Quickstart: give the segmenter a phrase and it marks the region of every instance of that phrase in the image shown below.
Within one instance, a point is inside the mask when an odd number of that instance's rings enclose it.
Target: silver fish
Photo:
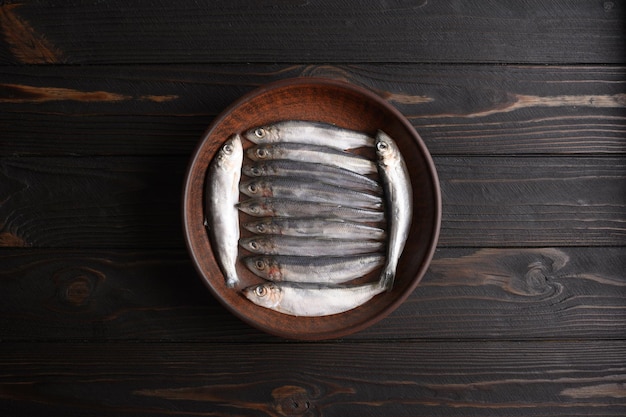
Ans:
[[[313,257],[291,256],[253,256],[244,258],[243,261],[250,270],[258,276],[270,281],[313,282],[331,284],[340,284],[366,275],[384,264],[385,257],[381,254],[367,254],[354,256],[338,257]]]
[[[356,131],[338,127],[334,125],[325,123],[299,120],[287,120],[268,125],[253,128],[245,132],[244,136],[249,140],[258,144],[284,142],[293,142],[327,146],[342,150],[352,149],[360,147],[374,147],[374,138],[364,133]]]
[[[229,138],[221,147],[210,164],[208,171],[208,186],[206,192],[206,213],[210,237],[213,243],[213,247],[218,262],[224,275],[228,287],[234,287],[239,280],[235,267],[238,253],[239,229],[238,211],[236,205],[239,199],[239,183],[241,175],[241,169],[243,158],[243,148],[240,136],[236,134]]]
[[[251,232],[259,234],[266,234],[309,237],[355,239],[384,240],[387,236],[383,229],[355,222],[347,221],[339,219],[303,218],[269,217],[256,221],[244,223],[244,227]]]
[[[246,151],[246,155],[251,159],[255,161],[285,159],[295,161],[324,164],[349,170],[364,175],[377,173],[376,163],[362,156],[322,146],[296,143],[276,143],[274,144],[264,144],[253,146]]]
[[[352,190],[348,190],[340,187],[318,182],[312,182],[303,178],[265,177],[254,179],[240,184],[240,191],[245,194],[251,197],[269,197],[290,199],[302,201],[328,203],[351,207],[367,209],[383,209],[383,197]]]
[[[342,205],[305,202],[295,200],[268,198],[252,198],[238,203],[238,208],[247,214],[257,217],[267,217],[271,216],[284,217],[316,217],[337,218],[347,220],[365,222],[381,222],[385,220],[385,213],[382,211],[369,210],[340,206]]]
[[[384,242],[364,240],[356,241],[337,239],[330,239],[308,238],[286,236],[270,235],[264,235],[240,239],[240,246],[253,253],[267,255],[315,256],[345,256],[378,252],[384,250]]]
[[[341,168],[323,164],[284,160],[259,161],[253,162],[246,160],[243,166],[243,173],[248,176],[253,177],[273,176],[292,177],[300,177],[305,176],[311,179],[329,184],[348,188],[359,191],[371,192],[377,194],[382,194],[382,188],[378,182],[366,176]]]
[[[378,158],[379,173],[383,183],[387,203],[388,217],[388,229],[389,239],[386,264],[381,274],[382,286],[391,289],[395,276],[398,261],[403,250],[408,236],[412,218],[413,206],[412,190],[409,173],[399,149],[393,139],[383,132],[379,131],[376,138],[376,150]]]
[[[287,282],[269,282],[245,288],[242,293],[255,304],[282,313],[295,316],[307,316],[311,317],[324,316],[342,313],[353,309],[365,303],[377,295],[385,291],[385,287],[381,286],[379,282],[360,285],[331,286],[322,284],[310,284]]]

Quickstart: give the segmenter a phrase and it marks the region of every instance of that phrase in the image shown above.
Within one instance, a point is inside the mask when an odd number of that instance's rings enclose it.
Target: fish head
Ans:
[[[214,157],[215,164],[220,168],[227,169],[235,168],[241,165],[243,158],[243,147],[240,135],[238,134],[234,134],[226,140]]]
[[[251,237],[253,238],[241,239],[239,244],[245,249],[253,253],[257,253],[266,254],[274,252],[274,248],[271,240],[261,237]]]
[[[375,142],[375,146],[377,155],[379,160],[384,162],[389,160],[398,158],[399,152],[400,152],[394,140],[382,131],[378,131]]]
[[[257,177],[274,174],[265,164],[261,163],[255,163],[253,164],[243,164],[242,170],[244,174],[250,177]]]
[[[274,214],[274,211],[271,204],[269,200],[261,199],[249,199],[238,203],[237,206],[240,210],[249,215],[258,217],[261,216],[270,216]]]
[[[254,143],[270,143],[278,140],[280,136],[279,133],[279,129],[275,126],[264,125],[266,126],[260,126],[247,130],[244,135],[246,138]]]
[[[280,304],[283,296],[282,290],[279,285],[269,282],[245,288],[243,291],[244,296],[257,305],[267,308],[273,308]]]
[[[257,179],[241,183],[239,188],[241,192],[251,197],[272,197],[273,195],[272,189],[270,184],[266,181]]]
[[[275,223],[272,219],[265,219],[260,221],[245,223],[244,227],[251,232],[259,234],[281,234],[280,228]]]
[[[254,256],[245,258],[244,257],[244,261],[247,267],[257,275],[269,280],[276,281],[282,281],[282,273],[280,269],[280,265],[274,258],[266,256]]]
[[[258,145],[252,147],[247,150],[247,154],[249,158],[255,161],[258,161],[274,159],[276,158],[277,148],[273,148],[272,146],[262,145]]]

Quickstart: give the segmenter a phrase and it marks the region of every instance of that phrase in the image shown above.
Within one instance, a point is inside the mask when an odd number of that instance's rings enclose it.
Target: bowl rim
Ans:
[[[263,84],[239,97],[216,116],[205,130],[193,151],[185,172],[182,196],[182,225],[185,244],[194,266],[204,284],[223,307],[248,325],[272,335],[288,339],[301,340],[323,340],[341,337],[356,333],[375,324],[387,316],[401,305],[417,287],[429,268],[438,244],[442,217],[442,203],[441,188],[434,160],[422,138],[405,116],[394,106],[378,94],[366,88],[342,80],[320,77],[303,77],[287,78]],[[199,163],[199,158],[212,132],[229,116],[232,111],[244,103],[271,90],[295,86],[303,86],[307,85],[328,86],[347,90],[364,96],[387,110],[411,133],[414,144],[418,147],[425,162],[425,167],[428,171],[434,196],[433,217],[434,222],[428,241],[428,248],[425,252],[420,266],[417,270],[410,284],[377,314],[350,326],[316,333],[309,336],[303,335],[296,336],[267,326],[262,326],[250,320],[235,307],[223,299],[201,267],[200,255],[194,245],[191,226],[193,221],[188,210],[192,193],[193,174]]]

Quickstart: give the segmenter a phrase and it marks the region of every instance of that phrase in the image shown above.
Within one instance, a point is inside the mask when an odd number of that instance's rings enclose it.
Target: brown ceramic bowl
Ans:
[[[359,331],[379,321],[399,306],[416,287],[426,271],[436,247],[441,221],[441,198],[437,174],[431,157],[421,138],[401,113],[379,96],[363,88],[337,81],[311,78],[296,78],[277,82],[261,87],[239,99],[214,120],[193,155],[188,169],[184,191],[183,210],[184,229],[187,245],[196,268],[213,295],[232,313],[247,323],[268,333],[291,339],[312,340],[335,338]],[[376,297],[356,309],[340,314],[322,317],[295,317],[279,313],[257,306],[243,296],[240,289],[263,281],[248,270],[241,261],[237,266],[241,283],[235,288],[227,288],[223,276],[214,256],[205,226],[204,201],[206,172],[209,164],[221,144],[235,132],[243,132],[249,128],[281,120],[295,119],[319,121],[373,134],[380,128],[395,139],[408,166],[412,183],[414,203],[413,219],[409,237],[399,263],[393,289]],[[363,281],[377,279],[379,271],[374,271],[371,276],[362,277]],[[252,145],[249,141],[244,140],[244,149]]]

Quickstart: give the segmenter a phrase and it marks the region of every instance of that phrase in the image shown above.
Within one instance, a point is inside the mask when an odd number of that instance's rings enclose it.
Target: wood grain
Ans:
[[[0,159],[0,203],[0,246],[11,247],[176,248],[182,248],[181,205],[183,176],[188,162],[184,157],[93,157],[85,158],[63,157],[30,157]],[[443,247],[468,246],[476,247],[549,246],[626,246],[626,232],[624,220],[626,203],[626,163],[623,158],[557,157],[524,158],[504,157],[439,157],[434,159],[441,181],[443,204],[443,219],[439,245]]]
[[[216,1],[201,5],[190,1],[181,1],[174,4],[157,0],[143,6],[117,0],[104,3],[77,0],[67,7],[57,7],[51,3],[42,1],[3,5],[0,14],[5,54],[0,55],[3,64],[62,62],[76,64],[146,63],[287,62],[428,62],[563,63],[624,63],[623,3],[615,1],[585,2],[528,0],[522,3],[514,0],[481,2],[481,4],[394,0],[383,2],[309,1],[289,2],[275,0],[255,1]]]
[[[626,161],[622,158],[484,158],[458,157],[458,158],[436,158],[442,189],[443,210],[442,229],[439,245],[444,246],[532,246],[539,244],[545,246],[559,245],[574,246],[599,245],[626,245],[626,229],[624,225],[626,186]]]
[[[146,157],[42,158],[11,158],[0,161],[0,176],[3,186],[0,196],[2,203],[0,207],[0,246],[41,247],[154,247],[182,247],[181,204],[182,185],[186,161],[180,158],[150,158]]]
[[[93,66],[1,67],[0,73],[0,155],[189,155],[212,120],[230,104],[256,87],[285,78],[314,76],[346,81],[374,91],[400,110],[411,122],[434,155],[555,154],[626,154],[626,97],[623,86],[626,73],[622,67],[600,66],[507,66],[459,65],[296,65],[251,65],[124,66]]]
[[[505,415],[512,416],[558,416],[562,415],[621,416],[626,409],[623,368],[626,346],[623,341],[577,342],[473,343],[423,343],[377,344],[263,344],[247,343],[243,351],[240,344],[175,343],[147,344],[110,343],[106,344],[43,344],[33,343],[0,345],[0,362],[4,366],[0,378],[0,412],[12,415],[40,414],[105,416],[113,414],[121,416],[144,414],[154,415],[269,416],[315,416],[376,415],[410,416],[427,413],[461,416]]]
[[[387,340],[488,340],[623,339],[626,335],[626,259],[624,248],[591,248],[481,249],[439,249],[427,274],[418,287],[396,311],[373,327],[344,339],[348,341],[365,340],[383,342]],[[63,250],[7,249],[0,251],[0,293],[5,294],[0,310],[0,334],[3,342],[50,341],[205,341],[274,342],[279,340],[248,326],[224,309],[203,286],[185,251]]]

